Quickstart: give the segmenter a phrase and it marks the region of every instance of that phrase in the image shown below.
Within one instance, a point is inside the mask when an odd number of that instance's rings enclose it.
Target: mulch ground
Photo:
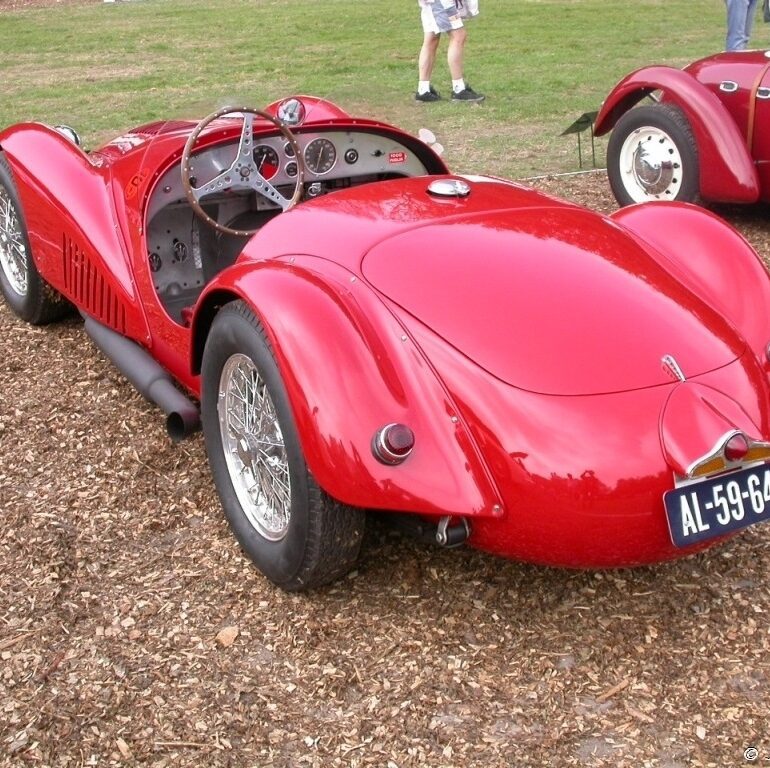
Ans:
[[[141,399],[88,341],[75,319],[42,330],[23,325],[2,306],[0,321],[0,764],[10,766],[367,766],[405,768],[409,766],[653,766],[661,768],[744,765],[744,749],[756,746],[761,765],[770,754],[770,525],[749,530],[725,545],[674,564],[626,571],[572,572],[521,565],[463,549],[448,552],[416,543],[372,521],[358,569],[345,580],[307,595],[288,595],[274,588],[248,563],[229,532],[217,503],[200,435],[176,446],[169,443],[159,413]],[[610,211],[612,206],[603,174],[537,182],[542,188]],[[720,210],[769,256],[768,209]]]

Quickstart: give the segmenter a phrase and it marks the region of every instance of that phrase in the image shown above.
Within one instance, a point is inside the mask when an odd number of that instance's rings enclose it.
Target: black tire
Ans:
[[[699,162],[696,142],[688,119],[678,107],[668,104],[639,106],[627,112],[619,119],[612,132],[607,149],[607,171],[614,196],[621,206],[655,200],[694,202],[699,198]]]
[[[252,311],[240,300],[224,307],[216,317],[205,346],[202,364],[202,421],[207,453],[222,506],[228,521],[240,544],[262,573],[279,587],[289,591],[298,591],[326,584],[347,573],[355,564],[363,538],[365,511],[338,503],[321,490],[308,470],[301,448],[287,393],[265,332]],[[248,492],[243,488],[251,479],[267,497],[278,484],[276,473],[289,480],[288,502],[275,517],[278,521],[261,519],[258,505],[243,504],[241,500]],[[242,389],[228,386],[237,376],[242,385],[247,372],[254,391],[264,398],[258,410],[260,418],[252,429],[236,424],[237,430],[221,427],[220,406],[227,422],[242,418],[236,406]],[[260,437],[273,455],[265,460],[266,450],[257,451],[254,445]],[[264,482],[264,470],[272,457],[275,461],[268,470],[271,488]],[[270,440],[265,440],[265,425],[278,426],[278,432],[269,433]],[[282,506],[280,500],[266,502],[267,509],[273,511]],[[220,399],[220,388],[232,395]],[[254,442],[244,448],[247,439]],[[260,467],[263,474],[257,482]]]
[[[33,259],[26,224],[10,167],[4,155],[0,152],[0,291],[11,310],[20,318],[34,325],[47,324],[70,313],[72,305],[55,290],[40,276]]]

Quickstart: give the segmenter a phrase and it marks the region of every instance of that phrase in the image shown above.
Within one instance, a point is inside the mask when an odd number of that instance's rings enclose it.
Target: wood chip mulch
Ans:
[[[141,399],[91,345],[75,319],[42,330],[23,325],[2,306],[0,313],[0,760],[2,766],[277,766],[405,768],[409,766],[615,766],[672,768],[744,765],[744,749],[757,747],[761,766],[770,753],[770,526],[750,529],[726,545],[674,564],[628,571],[573,573],[508,562],[468,550],[443,551],[416,543],[375,522],[370,527],[358,570],[336,585],[307,595],[287,595],[270,586],[241,554],[220,513],[199,435],[175,447],[168,442],[159,413]],[[607,210],[613,209],[603,174],[538,181],[540,188]],[[767,256],[770,252],[767,208],[720,210]]]

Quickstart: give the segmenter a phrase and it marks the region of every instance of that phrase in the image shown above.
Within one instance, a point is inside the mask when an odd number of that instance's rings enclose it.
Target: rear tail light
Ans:
[[[724,455],[727,460],[733,462],[739,461],[745,458],[749,450],[749,444],[747,438],[741,433],[736,433],[726,441],[724,448]]]
[[[381,428],[375,433],[372,444],[372,450],[375,457],[384,464],[393,465],[401,463],[409,456],[413,449],[415,441],[415,436],[411,429],[404,424],[392,423]]]

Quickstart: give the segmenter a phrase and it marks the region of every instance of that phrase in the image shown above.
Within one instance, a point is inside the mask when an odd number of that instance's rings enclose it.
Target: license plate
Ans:
[[[770,518],[770,465],[761,464],[688,484],[664,493],[664,501],[671,537],[675,546],[683,547],[733,532]]]

